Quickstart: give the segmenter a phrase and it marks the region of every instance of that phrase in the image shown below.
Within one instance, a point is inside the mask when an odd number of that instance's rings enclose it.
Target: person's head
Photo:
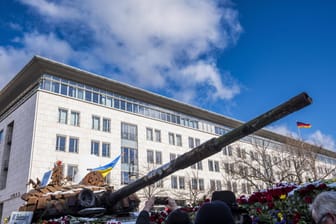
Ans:
[[[336,192],[334,191],[327,191],[319,194],[314,200],[310,207],[312,215],[312,217],[317,224],[336,224]]]
[[[214,201],[210,203],[203,204],[197,213],[195,221],[195,224],[234,224],[234,220],[230,209],[226,203],[218,200]]]
[[[186,212],[179,210],[181,209],[176,209],[168,215],[166,222],[168,224],[191,224],[191,221],[189,216]]]

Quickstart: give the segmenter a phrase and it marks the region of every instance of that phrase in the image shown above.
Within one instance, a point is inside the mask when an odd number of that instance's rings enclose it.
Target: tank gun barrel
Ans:
[[[213,138],[167,163],[156,169],[151,171],[146,175],[138,179],[124,187],[110,194],[108,200],[112,204],[145,187],[152,184],[161,179],[177,171],[178,170],[186,168],[208,157],[217,153],[222,150],[222,148],[244,137],[251,134],[260,129],[288,115],[289,114],[299,110],[312,103],[312,100],[307,93],[303,92],[276,107],[244,124],[217,138]]]

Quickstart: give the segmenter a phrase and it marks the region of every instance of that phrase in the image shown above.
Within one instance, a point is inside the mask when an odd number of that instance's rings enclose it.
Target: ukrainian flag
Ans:
[[[92,171],[97,171],[101,173],[103,177],[106,177],[111,170],[112,170],[119,160],[120,159],[120,155],[118,156],[111,162],[103,166],[98,167],[91,170]]]

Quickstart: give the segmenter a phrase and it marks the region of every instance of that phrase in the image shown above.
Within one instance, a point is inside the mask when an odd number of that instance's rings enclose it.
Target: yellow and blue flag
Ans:
[[[106,177],[111,170],[112,170],[119,160],[120,159],[120,155],[118,156],[111,162],[103,166],[98,167],[91,170],[92,171],[97,171],[101,173],[103,177]]]

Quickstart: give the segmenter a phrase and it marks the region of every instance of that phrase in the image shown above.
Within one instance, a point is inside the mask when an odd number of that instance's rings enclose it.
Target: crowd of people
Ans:
[[[234,196],[230,198],[231,195],[223,191],[217,191],[212,194],[211,201],[202,205],[197,212],[195,220],[190,220],[189,214],[180,209],[174,200],[168,196],[167,200],[166,207],[171,211],[165,220],[165,224],[239,224],[251,223],[251,219],[247,217],[237,217],[235,213],[235,209],[233,205],[235,197]],[[310,207],[313,221],[317,224],[336,224],[336,191],[327,191],[319,194],[314,200]],[[143,209],[139,214],[136,221],[136,224],[150,224],[150,213],[155,203],[155,198],[153,197],[146,201]]]

